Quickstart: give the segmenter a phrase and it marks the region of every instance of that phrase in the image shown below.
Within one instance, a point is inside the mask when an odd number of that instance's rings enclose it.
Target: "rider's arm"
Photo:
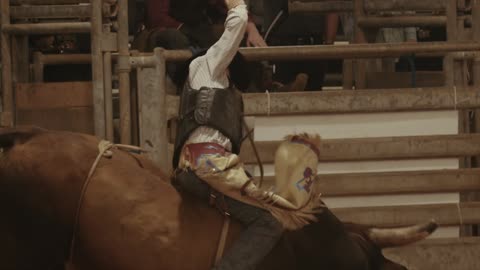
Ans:
[[[248,20],[248,13],[247,8],[243,1],[235,0],[230,1],[226,1],[229,8],[228,14],[225,23],[225,29],[222,35],[218,41],[208,49],[207,53],[203,56],[196,58],[190,65],[189,79],[192,88],[197,89],[203,86],[223,88],[228,87],[228,82],[227,69],[238,50],[241,42],[244,36]]]

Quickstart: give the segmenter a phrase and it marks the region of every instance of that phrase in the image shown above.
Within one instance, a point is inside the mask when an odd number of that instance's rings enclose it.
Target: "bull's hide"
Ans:
[[[111,158],[102,158],[86,190],[79,213],[79,220],[73,259],[75,269],[152,270],[195,270],[210,269],[218,242],[222,219],[218,212],[194,198],[182,196],[171,186],[166,176],[142,156],[114,149]],[[97,155],[99,140],[91,136],[74,133],[49,131],[30,127],[11,129],[0,129],[0,149],[4,150],[0,157],[0,240],[0,269],[16,270],[61,269],[68,258],[80,192],[85,183],[85,179]],[[265,260],[260,269],[289,270],[293,269],[382,270],[404,268],[382,268],[386,262],[375,244],[370,242],[366,230],[355,233],[359,236],[352,239],[344,226],[327,208],[318,216],[319,222],[307,226],[299,231],[288,233]],[[234,224],[234,230],[238,231],[239,226]],[[420,239],[418,232],[414,239]]]

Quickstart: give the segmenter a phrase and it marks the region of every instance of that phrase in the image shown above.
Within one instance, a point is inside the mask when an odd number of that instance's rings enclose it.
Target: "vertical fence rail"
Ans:
[[[105,104],[104,81],[102,46],[102,0],[91,0],[92,15],[91,22],[91,41],[92,71],[93,89],[92,87],[93,94],[94,116],[94,125],[95,135],[101,138],[106,138],[106,131],[105,129],[106,125]]]
[[[3,31],[4,26],[11,24],[10,23],[9,0],[0,0],[0,21],[1,29],[0,36],[2,63],[2,97],[3,95],[2,113],[0,118],[2,126],[13,126],[14,122],[14,108],[13,91],[12,76],[11,63],[12,65],[11,56],[11,40],[9,34]]]
[[[118,21],[119,27],[118,36],[118,47],[119,51],[118,62],[119,89],[120,101],[120,137],[123,144],[131,144],[131,135],[132,131],[131,126],[131,112],[130,79],[129,53],[128,40],[128,0],[119,0],[119,8]]]
[[[365,18],[364,0],[354,0],[354,22],[355,26],[354,31],[355,39],[355,43],[367,43],[366,38],[364,30],[359,24],[359,20],[360,21]],[[366,60],[358,59],[354,62],[356,63],[354,71],[355,85],[355,89],[362,89],[366,88]]]
[[[148,151],[147,155],[158,165],[163,169],[171,168],[168,144],[168,135],[167,106],[166,102],[167,98],[166,87],[166,61],[163,49],[157,47],[154,51],[154,62],[149,56],[149,65],[137,64],[137,71],[138,94],[139,104],[139,122],[140,132],[139,136],[140,146],[144,149]]]
[[[29,81],[29,54],[28,35],[16,35],[11,37],[12,59],[12,70],[13,84],[18,83],[25,83]]]
[[[159,163],[161,167],[167,169],[172,169],[171,162],[170,163],[171,158],[170,153],[168,148],[169,138],[168,126],[167,111],[167,106],[166,99],[167,95],[166,58],[163,49],[155,49],[155,55],[157,63],[156,70],[156,74],[159,78],[159,100],[160,104],[159,111],[160,118],[158,134],[160,141],[160,149],[166,149],[165,153],[161,153],[162,155],[160,156]]]
[[[446,27],[447,37],[447,42],[452,42],[456,41],[457,33],[456,29],[457,27],[457,23],[456,0],[447,0],[447,5],[446,9],[447,17],[447,23]],[[451,55],[447,55],[444,59],[443,64],[443,68],[445,76],[445,85],[453,88],[455,84],[454,67],[454,57]]]
[[[43,82],[44,72],[43,55],[41,52],[34,52],[33,55],[33,65],[32,63],[33,71],[33,82]]]
[[[473,41],[476,42],[480,42],[480,0],[475,0],[471,3],[472,5],[472,19]],[[475,89],[480,88],[480,56],[479,52],[477,52],[473,61],[473,69],[472,67],[473,75],[473,85]],[[480,134],[480,109],[476,109],[474,112],[473,127],[473,131]],[[474,156],[472,163],[473,167],[480,168],[480,156]],[[480,225],[476,224],[472,229],[472,233],[476,236],[480,236]],[[477,201],[480,200],[480,195],[478,191],[473,195]]]
[[[114,136],[113,113],[113,105],[112,82],[112,57],[111,52],[105,52],[103,56],[104,82],[105,107],[106,121],[106,139],[112,142],[114,141]]]

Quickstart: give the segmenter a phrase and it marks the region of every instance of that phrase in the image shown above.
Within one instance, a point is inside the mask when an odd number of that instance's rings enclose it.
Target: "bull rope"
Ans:
[[[80,217],[80,212],[82,208],[83,202],[88,186],[93,175],[102,157],[106,157],[109,158],[113,156],[111,149],[128,150],[138,151],[143,152],[148,152],[140,147],[130,145],[118,144],[114,144],[105,140],[101,140],[98,146],[99,152],[92,166],[91,167],[85,182],[84,182],[77,205],[71,243],[69,251],[69,258],[67,262],[67,270],[73,269],[73,260],[76,238]]]

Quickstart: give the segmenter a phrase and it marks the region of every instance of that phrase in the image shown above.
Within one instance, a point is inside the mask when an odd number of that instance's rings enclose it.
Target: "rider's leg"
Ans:
[[[281,237],[284,229],[278,220],[272,216],[270,212],[244,203],[226,196],[221,195],[216,192],[217,202],[220,209],[224,209],[230,213],[232,217],[238,220],[246,226],[244,230],[214,269],[219,270],[254,270],[261,261],[271,250]],[[223,160],[216,156],[211,160],[206,154],[202,158],[207,159],[204,163],[202,159],[195,159],[195,162],[190,161],[187,163],[196,165],[195,172],[198,176],[198,178],[190,171],[192,177],[177,177],[178,184],[187,191],[198,196],[203,199],[208,198],[210,190],[205,182],[225,181],[223,185],[235,190],[237,185],[240,194],[240,187],[249,179],[242,166],[237,163],[235,166],[228,163],[236,160],[230,153]],[[218,168],[228,168],[224,171],[219,171]],[[211,172],[212,168],[217,170],[213,175]],[[218,163],[224,167],[217,167]]]
[[[246,270],[255,269],[262,260],[271,250],[281,237],[284,230],[281,224],[267,211],[238,201],[225,196],[225,201],[227,209],[231,216],[243,223],[247,227],[235,241],[232,247],[228,250],[215,268],[215,270]]]
[[[218,208],[227,210],[232,217],[240,221],[246,228],[235,241],[233,246],[227,251],[219,263],[214,269],[218,270],[231,269],[245,270],[254,269],[270,251],[280,238],[283,232],[283,227],[268,211],[243,203],[226,196],[222,199],[221,195],[217,193],[217,200]],[[187,192],[196,196],[207,202],[211,190],[209,186],[199,178],[192,172],[183,172],[176,178],[176,185]]]
[[[189,170],[185,170],[185,171],[178,173],[173,183],[173,184],[177,189],[183,190],[197,197],[203,201],[208,202],[209,200],[211,189],[208,184],[201,180],[196,174]]]

